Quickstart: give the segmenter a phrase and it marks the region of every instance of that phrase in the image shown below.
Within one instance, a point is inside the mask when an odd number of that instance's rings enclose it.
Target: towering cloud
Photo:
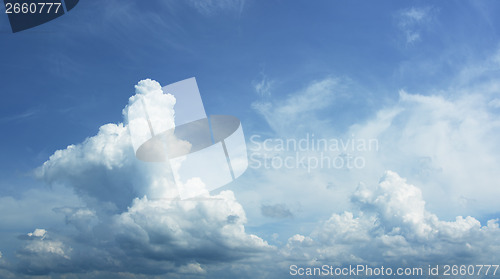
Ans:
[[[64,216],[68,227],[58,233],[49,229],[39,229],[19,238],[26,243],[17,253],[18,260],[15,268],[22,273],[35,274],[78,272],[85,266],[104,272],[112,270],[148,274],[158,274],[171,272],[203,274],[206,266],[216,265],[254,256],[275,249],[260,238],[245,232],[246,214],[230,190],[214,195],[207,195],[195,200],[182,201],[175,198],[176,190],[171,181],[169,168],[164,164],[143,163],[136,159],[129,131],[129,123],[124,124],[107,124],[101,127],[97,135],[86,139],[83,143],[69,146],[65,149],[56,151],[37,171],[37,176],[52,185],[61,184],[72,189],[84,201],[85,207],[67,207],[53,209]],[[132,108],[142,101],[141,96],[145,95],[156,100],[150,107],[157,108],[148,111],[150,119],[161,119],[165,125],[173,125],[175,99],[172,95],[163,93],[160,84],[148,79],[137,83],[135,96],[131,96],[127,108]],[[124,109],[124,115],[126,120],[133,109]]]

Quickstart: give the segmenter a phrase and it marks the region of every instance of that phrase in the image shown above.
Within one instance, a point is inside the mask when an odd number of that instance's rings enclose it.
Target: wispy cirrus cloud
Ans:
[[[27,119],[34,117],[40,113],[42,111],[38,109],[29,109],[22,113],[13,115],[5,116],[0,118],[0,122],[9,122],[22,120]]]
[[[262,97],[270,96],[274,82],[273,80],[269,79],[269,78],[266,74],[262,73],[260,75],[260,80],[256,80],[252,83],[257,94]]]
[[[211,16],[215,15],[219,13],[228,12],[232,12],[236,13],[241,14],[245,4],[245,0],[190,0],[189,2],[196,10],[202,14],[207,16]]]
[[[401,32],[404,34],[407,44],[412,44],[422,40],[422,32],[426,27],[426,26],[432,22],[434,16],[435,10],[431,7],[412,7],[399,11],[396,15],[397,25]]]

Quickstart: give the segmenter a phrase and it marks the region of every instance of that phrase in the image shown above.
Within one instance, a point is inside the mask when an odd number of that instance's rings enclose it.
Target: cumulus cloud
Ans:
[[[39,257],[48,255],[56,255],[62,257],[66,259],[69,259],[69,257],[65,251],[65,249],[62,243],[63,242],[55,241],[43,241],[43,239],[39,240],[41,241],[34,241],[32,242],[23,249],[20,253],[26,252],[35,254]]]
[[[458,263],[490,260],[491,255],[499,255],[499,246],[490,244],[498,242],[500,233],[496,219],[480,223],[489,214],[499,212],[498,204],[495,200],[500,194],[497,186],[500,155],[496,146],[500,138],[498,115],[494,101],[498,92],[498,82],[486,88],[465,86],[446,90],[433,94],[416,94],[401,90],[394,103],[385,105],[366,120],[359,121],[334,137],[341,138],[354,136],[365,139],[377,139],[380,146],[379,151],[362,153],[368,167],[361,170],[342,171],[320,168],[311,175],[299,169],[259,169],[259,190],[266,193],[266,200],[272,204],[298,201],[303,209],[293,217],[301,222],[320,222],[311,233],[286,232],[291,236],[279,252],[289,263],[318,264],[324,263],[425,264],[450,261]],[[317,127],[311,124],[307,127],[317,135],[326,135],[334,128],[324,125],[324,121],[317,112],[321,110],[321,99],[308,98],[313,104],[297,101],[309,95],[322,95],[324,87],[317,87],[311,91],[303,90],[280,101],[257,102],[253,107],[265,117],[275,134],[282,138],[300,139],[300,135],[288,133],[283,127],[296,131],[302,127],[283,126],[303,119],[323,123]],[[346,104],[345,100],[327,99],[330,117],[339,117],[330,103]],[[384,175],[378,185],[369,187],[387,169],[395,170]],[[287,114],[287,109],[298,107],[295,115]],[[317,218],[326,211],[335,213],[325,218]],[[271,151],[272,156],[282,156],[281,152]],[[329,84],[325,82],[312,82],[310,88],[318,84]],[[408,184],[401,176],[407,177],[413,184]],[[269,184],[282,186],[270,189]],[[247,205],[256,201],[248,198]],[[351,204],[343,203],[350,198]]]
[[[118,243],[124,247],[133,246],[140,255],[148,255],[157,259],[176,259],[185,261],[194,260],[205,263],[216,259],[225,261],[240,258],[250,254],[271,248],[261,239],[254,235],[245,234],[246,217],[243,208],[236,201],[231,191],[224,191],[219,194],[211,197],[214,199],[203,201],[189,201],[167,202],[159,200],[150,202],[147,198],[136,199],[128,211],[116,217],[115,225],[118,232]]]
[[[373,162],[371,171],[380,172],[387,169],[392,169],[410,178],[423,189],[424,195],[431,206],[445,216],[450,217],[455,213],[463,214],[467,212],[477,214],[499,211],[498,204],[492,197],[500,195],[499,188],[495,186],[499,176],[497,170],[500,166],[500,154],[496,145],[500,138],[500,123],[497,119],[496,112],[492,110],[487,95],[472,93],[460,94],[452,96],[411,94],[401,90],[398,103],[391,107],[381,110],[375,118],[362,125],[354,125],[348,132],[367,138],[378,138],[381,152],[367,156],[367,161]]]
[[[409,179],[420,188],[428,206],[442,218],[448,219],[458,215],[470,214],[478,218],[499,211],[498,203],[495,199],[500,193],[497,185],[500,154],[496,143],[500,141],[500,124],[498,120],[498,110],[493,106],[498,90],[498,84],[485,91],[478,87],[453,88],[433,94],[416,94],[401,90],[391,105],[387,104],[367,118],[354,118],[354,124],[342,130],[338,128],[336,119],[343,119],[345,109],[352,105],[353,100],[339,98],[346,86],[345,82],[334,83],[335,78],[327,78],[321,81],[314,81],[304,89],[280,99],[256,102],[253,107],[265,118],[272,130],[272,136],[263,135],[255,142],[250,142],[250,165],[255,166],[252,156],[259,152],[273,158],[295,157],[295,151],[286,150],[282,152],[274,150],[267,151],[257,147],[267,138],[279,138],[299,141],[309,135],[309,140],[314,135],[316,139],[347,139],[354,138],[368,140],[377,139],[378,148],[364,152],[347,151],[345,155],[362,156],[366,163],[363,169],[346,169],[318,168],[313,170],[313,175],[308,175],[306,170],[299,168],[259,168],[258,182],[252,186],[266,193],[267,202],[274,204],[297,202],[303,209],[293,217],[316,220],[326,210],[317,208],[317,204],[323,204],[330,210],[348,210],[350,205],[345,202],[358,182],[374,181],[386,170],[391,169]],[[242,199],[247,199],[247,203],[261,202],[249,192],[243,192]],[[321,158],[321,154],[308,151],[299,154]],[[255,209],[251,215],[253,220],[263,212]],[[323,153],[324,156],[334,157],[340,154]],[[320,113],[326,103],[330,103],[324,113]],[[284,185],[269,189],[269,185]],[[272,145],[272,141],[267,143],[268,147]]]
[[[35,229],[35,231],[31,233],[31,232],[27,234],[30,237],[37,237],[42,239],[42,241],[45,237],[47,233],[45,229]]]
[[[37,176],[49,184],[62,184],[71,187],[80,195],[86,198],[90,204],[91,200],[107,203],[110,210],[124,209],[137,194],[140,190],[134,182],[134,176],[129,175],[137,172],[137,165],[133,162],[134,154],[131,146],[129,132],[123,124],[107,124],[100,127],[97,135],[86,139],[82,144],[70,145],[65,149],[56,151],[37,171]]]
[[[44,229],[37,229],[25,235],[27,237],[19,237],[23,240],[24,244],[22,248],[16,251],[16,262],[14,266],[11,266],[17,271],[21,270],[21,273],[32,275],[46,275],[55,270],[67,269],[71,259],[72,248],[55,237],[54,237]]]
[[[198,274],[202,275],[207,273],[206,272],[201,266],[199,263],[191,263],[189,264],[188,264],[179,268],[179,273],[184,274]]]
[[[93,228],[99,223],[99,219],[95,211],[85,207],[62,207],[60,208],[53,208],[54,212],[65,216],[65,223],[70,225],[83,234],[91,233]]]
[[[362,138],[379,138],[381,152],[365,154],[370,167],[362,170],[319,170],[313,174],[294,169],[262,170],[248,189],[238,189],[238,202],[231,190],[211,195],[206,192],[202,199],[180,201],[167,164],[142,163],[135,158],[129,123],[103,125],[95,136],[56,152],[37,171],[37,176],[53,187],[66,187],[73,190],[82,201],[73,205],[58,205],[52,212],[59,215],[66,225],[55,230],[45,226],[32,227],[17,239],[22,243],[12,259],[1,258],[0,275],[25,274],[64,274],[94,271],[90,277],[103,278],[121,275],[142,278],[161,276],[185,278],[200,276],[221,278],[225,276],[251,277],[256,268],[260,277],[277,278],[282,274],[270,267],[270,259],[285,271],[289,263],[318,264],[426,264],[443,261],[460,263],[489,260],[500,251],[498,244],[500,232],[496,219],[482,225],[477,218],[457,216],[455,209],[449,209],[455,202],[454,197],[466,204],[479,200],[490,213],[497,207],[495,189],[491,183],[496,179],[498,126],[490,98],[471,94],[452,97],[412,94],[401,90],[397,102],[379,111],[369,121],[352,126],[343,132]],[[310,129],[324,129],[325,125],[316,113],[328,108],[343,95],[346,82],[328,77],[290,95],[282,102],[270,100],[255,103],[254,107],[267,119],[277,135],[291,135],[286,131],[296,123],[319,120],[319,124]],[[137,104],[143,95],[159,96],[162,106],[169,108],[167,112],[158,110],[160,123],[166,129],[175,121],[175,100],[162,92],[159,84],[151,80],[140,81],[127,108]],[[267,233],[280,245],[271,247],[263,238],[248,232],[248,209],[266,222],[294,221],[294,227]],[[395,169],[385,173],[378,184],[373,182],[387,169]],[[130,110],[124,109],[126,121]],[[261,192],[266,194],[266,201],[262,200]],[[400,176],[408,177],[409,183]]]
[[[147,195],[157,198],[175,197],[177,193],[176,186],[169,180],[171,173],[169,166],[161,163],[153,165],[138,161],[134,152],[147,138],[130,137],[130,133],[150,135],[149,125],[153,126],[158,132],[174,127],[174,111],[175,99],[172,95],[163,93],[158,82],[147,79],[136,84],[136,94],[129,99],[129,103],[123,111],[125,123],[113,124],[107,124],[100,127],[97,135],[87,138],[83,143],[69,146],[65,149],[57,151],[36,171],[36,175],[50,185],[57,185],[61,184],[72,188],[89,206],[98,211],[123,212],[135,197]],[[135,123],[134,120],[130,121],[130,114],[136,114],[146,104],[148,108],[149,123]],[[146,129],[145,133],[139,129]]]
[[[245,231],[246,216],[242,206],[238,203],[230,190],[212,196],[207,193],[202,199],[181,201],[175,198],[177,194],[168,165],[164,163],[153,164],[141,162],[135,158],[134,145],[131,140],[129,115],[135,106],[145,101],[157,100],[148,106],[148,115],[152,125],[161,130],[173,127],[175,98],[169,94],[164,94],[158,82],[147,79],[138,83],[135,95],[130,98],[128,106],[124,110],[125,124],[106,124],[100,128],[98,134],[82,142],[57,151],[36,171],[36,175],[50,185],[69,187],[83,200],[83,205],[57,207],[52,210],[63,217],[67,226],[57,234],[44,229],[37,229],[19,238],[26,244],[16,252],[16,258],[7,269],[27,274],[70,273],[80,272],[84,266],[99,272],[119,271],[134,274],[162,274],[167,273],[190,274],[205,274],[208,267],[222,263],[229,263],[276,249],[259,237]]]
[[[124,117],[129,130],[132,135],[131,140],[135,151],[154,134],[174,128],[174,107],[176,100],[174,96],[167,93],[165,95],[159,83],[150,79],[140,81],[135,87],[137,94],[129,98],[129,103],[123,111]]]
[[[358,206],[358,212],[335,213],[314,230],[309,236],[295,235],[289,239],[281,254],[289,259],[303,258],[313,264],[329,263],[346,264],[364,263],[377,264],[429,264],[435,261],[451,263],[466,263],[478,261],[498,261],[500,246],[495,244],[500,238],[499,220],[490,220],[483,226],[476,218],[459,216],[453,221],[443,221],[425,208],[420,189],[408,183],[395,172],[387,171],[377,186],[371,187],[360,185],[353,195],[351,200]]]

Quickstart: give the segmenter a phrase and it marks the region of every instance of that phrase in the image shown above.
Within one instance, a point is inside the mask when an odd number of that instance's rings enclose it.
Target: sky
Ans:
[[[305,267],[368,265],[374,267],[423,267],[439,265],[499,264],[500,258],[500,184],[500,22],[498,1],[275,1],[235,0],[143,1],[120,0],[82,1],[70,12],[45,24],[12,34],[7,16],[0,17],[0,131],[0,278],[295,278],[290,266]],[[165,198],[156,191],[174,187],[166,177],[165,165],[143,163],[134,156],[127,110],[140,95],[157,94],[163,86],[195,76],[207,115],[232,115],[240,119],[248,153],[248,170],[234,181],[205,195],[206,199],[186,201]],[[175,104],[164,106],[167,115],[175,115]],[[499,278],[500,270],[495,275],[475,274],[479,278]]]

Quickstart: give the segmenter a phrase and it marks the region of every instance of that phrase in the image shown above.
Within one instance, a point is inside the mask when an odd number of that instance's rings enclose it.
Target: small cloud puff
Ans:
[[[26,234],[30,237],[37,237],[42,239],[43,240],[46,236],[47,233],[45,229],[35,229],[35,231],[31,233]]]
[[[289,218],[293,217],[293,215],[291,211],[287,208],[285,204],[276,204],[274,205],[261,205],[261,214],[264,216],[272,218]]]
[[[417,41],[421,40],[421,34],[423,27],[431,21],[433,17],[433,9],[430,7],[413,7],[399,11],[396,17],[398,21],[397,25],[399,29],[403,32],[406,38],[406,43],[411,44]]]

